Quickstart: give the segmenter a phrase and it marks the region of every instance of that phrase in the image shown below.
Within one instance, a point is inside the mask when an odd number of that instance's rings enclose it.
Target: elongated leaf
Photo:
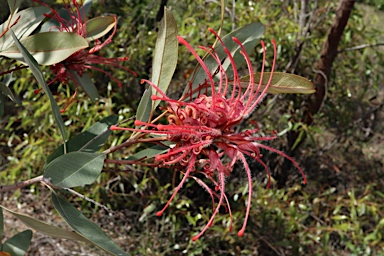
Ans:
[[[51,190],[52,192],[52,201],[56,209],[65,221],[70,225],[72,229],[86,238],[91,242],[100,248],[111,254],[116,255],[127,255],[124,251],[115,244],[112,239],[105,234],[96,224],[88,220],[84,215],[68,202],[64,199],[57,195],[55,191]]]
[[[75,152],[71,152],[55,159],[47,165],[45,169],[43,174],[44,178],[50,179],[51,183],[61,187],[67,188],[85,185],[93,183],[99,175],[101,173],[106,155],[97,153]]]
[[[10,12],[11,17],[19,8],[19,7],[23,0],[7,0],[9,6]]]
[[[3,209],[10,213],[14,216],[20,220],[25,224],[37,231],[44,233],[52,237],[70,239],[80,241],[89,242],[89,241],[79,234],[72,231],[68,231],[68,230],[53,226],[49,224],[33,218],[26,215],[15,212],[8,209],[3,206],[0,205],[0,211]]]
[[[254,22],[246,25],[224,36],[222,39],[225,45],[231,53],[233,57],[236,64],[236,68],[238,68],[245,63],[245,59],[240,53],[240,46],[232,40],[232,37],[236,37],[244,46],[248,53],[252,52],[254,47],[259,43],[259,38],[263,35],[265,28],[260,22]],[[230,63],[230,61],[226,54],[222,45],[219,42],[214,48],[219,57],[223,61],[222,65],[228,77],[231,78],[233,75],[233,68]],[[203,69],[198,65],[195,69],[191,76],[192,86],[192,90],[194,90],[207,79],[207,75]],[[212,75],[219,68],[218,64],[214,58],[210,55],[206,55],[204,61]],[[189,83],[184,90],[184,94],[188,92],[190,88]]]
[[[0,92],[5,95],[7,96],[13,101],[19,105],[21,105],[21,101],[13,95],[12,91],[11,91],[7,85],[1,82],[0,83]]]
[[[94,103],[98,101],[100,96],[96,87],[91,78],[85,73],[81,76],[78,75],[77,72],[70,70],[68,70],[69,72],[75,80],[74,82],[80,86],[85,92],[91,100]]]
[[[43,75],[38,64],[34,58],[28,52],[25,48],[19,41],[11,29],[11,34],[14,40],[16,45],[23,56],[25,61],[28,65],[33,74],[38,82],[42,87],[44,91],[49,98],[54,117],[57,124],[61,133],[63,140],[64,144],[66,140],[66,138],[65,127],[57,104],[50,90],[47,85]],[[66,150],[64,145],[64,151]]]
[[[24,256],[30,244],[32,237],[32,231],[30,230],[26,230],[24,231],[19,233],[15,235],[9,239],[3,244],[2,249],[3,251],[11,253],[12,256]]]
[[[110,126],[117,123],[118,119],[118,115],[111,115],[96,123],[90,127],[85,131],[81,133],[67,141],[66,145],[67,147],[67,152],[73,152],[81,150],[81,152],[95,153],[98,152],[105,143],[112,132],[109,129]],[[53,160],[60,156],[64,154],[64,149],[63,145],[59,146],[48,158],[45,166]]]
[[[36,60],[38,64],[43,65],[52,65],[60,62],[66,59],[74,53],[80,50],[88,47],[88,42],[83,37],[79,35],[74,33],[58,32],[46,32],[42,33],[36,34],[24,39],[20,40],[20,42],[26,49]],[[25,62],[22,54],[17,46],[11,46],[5,50],[0,53],[0,55],[10,58],[15,59],[21,62]]]
[[[272,80],[267,92],[273,94],[311,94],[315,92],[315,89],[313,83],[307,79],[303,77],[293,74],[278,72],[274,72]],[[264,89],[270,77],[271,72],[264,72],[262,82],[261,89]],[[248,87],[249,77],[250,76],[246,76],[241,78],[241,84],[244,88]],[[255,73],[254,76],[255,86],[260,82],[261,73]]]
[[[152,147],[145,149],[134,154],[125,159],[128,160],[130,160],[149,159],[159,154],[161,154],[169,150],[169,147],[167,147],[160,145],[156,145]]]
[[[161,90],[165,93],[170,83],[175,70],[176,69],[178,52],[177,25],[175,20],[171,12],[166,7],[165,9],[164,16],[162,20],[157,39],[155,49],[152,68],[151,82],[158,86]],[[152,109],[155,109],[159,103],[159,101],[152,101]],[[158,95],[158,92],[152,87],[152,93]]]
[[[45,17],[44,14],[49,12],[51,10],[44,6],[38,6],[36,7],[28,8],[17,13],[13,15],[10,21],[8,20],[0,25],[0,33],[4,31],[11,26],[14,33],[16,34],[17,38],[21,39],[25,38],[31,34],[39,25]],[[7,32],[0,39],[0,51],[2,51],[14,44],[14,42],[11,33]]]
[[[150,89],[146,89],[143,94],[143,96],[142,96],[138,106],[136,115],[136,119],[144,122],[148,122],[151,114],[152,107],[152,103],[151,96],[152,92]]]
[[[5,98],[3,94],[1,92],[0,94],[0,116],[1,118],[4,114],[5,110]],[[0,133],[1,135],[1,131]]]
[[[112,29],[116,26],[117,21],[115,16],[101,16],[88,20],[86,23],[86,38],[88,41],[92,41],[97,39],[100,38],[105,35]]]

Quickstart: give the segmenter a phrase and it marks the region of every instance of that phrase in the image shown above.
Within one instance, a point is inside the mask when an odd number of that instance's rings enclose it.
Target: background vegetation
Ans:
[[[171,170],[156,170],[135,166],[107,166],[95,185],[76,189],[80,192],[113,210],[115,214],[108,213],[85,200],[68,194],[69,199],[113,237],[118,244],[132,255],[384,255],[384,139],[383,135],[384,69],[384,46],[372,46],[384,42],[384,33],[380,19],[383,15],[383,1],[356,4],[343,35],[327,86],[327,94],[322,108],[311,126],[305,125],[301,119],[309,96],[297,95],[268,96],[250,119],[256,121],[264,133],[275,129],[280,136],[272,145],[294,156],[296,161],[305,169],[309,183],[302,187],[300,178],[292,166],[286,168],[282,158],[265,152],[264,158],[273,171],[274,185],[266,190],[266,175],[256,163],[252,165],[255,195],[252,202],[251,217],[244,237],[240,238],[227,227],[229,216],[224,212],[217,217],[216,222],[199,241],[191,242],[190,238],[204,226],[211,214],[210,196],[191,179],[161,219],[153,215],[166,201],[180,177]],[[151,71],[152,55],[157,35],[157,28],[163,4],[170,8],[176,19],[179,31],[194,46],[212,44],[213,37],[206,28],[219,28],[221,6],[215,1],[197,0],[175,1],[134,0],[129,1],[96,1],[91,10],[91,16],[109,13],[117,13],[119,20],[118,32],[107,51],[109,57],[130,56],[126,66],[138,73],[138,79],[118,69],[110,70],[124,85],[121,89],[101,73],[92,73],[102,97],[99,103],[93,104],[80,94],[77,99],[63,115],[64,120],[71,137],[114,112],[123,120],[134,114],[144,88],[139,82],[140,78],[148,78]],[[260,20],[266,27],[264,38],[268,47],[270,39],[274,38],[279,46],[277,70],[295,73],[313,80],[324,40],[335,17],[336,1],[310,1],[304,23],[300,19],[301,1],[228,1],[224,23],[223,34],[250,22]],[[26,71],[19,71],[12,89],[22,98],[23,106],[17,108],[12,101],[7,101],[5,114],[0,120],[0,129],[10,132],[0,134],[0,184],[10,184],[17,180],[30,178],[40,174],[46,158],[57,146],[60,136],[54,128],[49,104],[42,94],[34,95],[33,90],[39,88],[34,78]],[[21,191],[0,196],[2,203],[20,212],[31,213],[45,221],[61,223],[46,195],[46,189],[35,185]],[[67,254],[101,255],[98,251],[84,244],[50,238],[35,233],[29,255],[45,254],[50,255]],[[227,190],[234,215],[234,232],[241,227],[245,212],[246,190],[246,174],[238,167],[227,180]],[[195,65],[193,59],[184,47],[180,47],[178,65],[170,90],[171,96],[177,96],[184,88],[186,79]],[[69,92],[65,87],[53,88],[58,101],[66,99]],[[11,236],[22,224],[14,225],[11,218],[6,226],[6,237]],[[108,144],[114,145],[128,138],[128,133],[117,133]],[[257,66],[260,62],[260,47],[253,52],[253,63]],[[302,135],[292,143],[289,136],[292,131]],[[120,152],[123,157],[138,149],[131,148]],[[297,59],[294,54],[302,43],[302,50]],[[241,125],[246,129],[248,122]]]

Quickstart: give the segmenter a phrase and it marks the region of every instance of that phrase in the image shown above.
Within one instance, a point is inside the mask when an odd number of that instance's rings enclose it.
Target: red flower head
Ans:
[[[269,176],[269,169],[262,159],[260,148],[274,152],[281,155],[290,160],[301,173],[306,184],[306,179],[304,173],[295,161],[285,153],[260,143],[264,141],[276,139],[276,133],[268,137],[261,137],[257,135],[258,128],[241,132],[235,132],[235,126],[250,115],[263,98],[271,82],[276,59],[276,42],[272,40],[274,55],[272,71],[266,86],[262,90],[265,56],[265,43],[261,41],[263,52],[263,61],[260,79],[256,84],[253,78],[254,71],[247,53],[241,42],[236,37],[231,38],[241,47],[241,52],[247,64],[250,77],[248,85],[245,89],[242,88],[233,57],[220,38],[214,31],[210,30],[219,39],[230,62],[233,70],[233,81],[230,82],[219,57],[213,48],[200,47],[212,56],[216,60],[218,67],[217,71],[212,75],[204,62],[190,45],[182,37],[178,37],[179,42],[187,47],[197,60],[206,73],[208,79],[195,91],[189,90],[190,101],[175,100],[171,99],[154,84],[147,80],[142,80],[156,89],[160,96],[153,95],[151,99],[164,101],[169,105],[164,114],[168,119],[168,124],[147,123],[137,120],[134,125],[146,127],[142,129],[123,128],[112,126],[110,130],[126,130],[159,135],[165,135],[162,139],[173,142],[174,146],[165,153],[156,156],[154,161],[162,166],[180,165],[185,168],[184,176],[167,203],[161,211],[157,212],[156,216],[161,216],[183,185],[188,177],[193,178],[209,192],[214,205],[214,198],[219,200],[209,221],[200,233],[191,239],[196,240],[211,226],[220,207],[226,203],[232,220],[232,216],[228,200],[225,194],[225,176],[229,176],[237,160],[243,164],[248,178],[248,198],[246,214],[244,223],[237,236],[243,236],[249,215],[252,195],[252,180],[250,168],[246,160],[247,156],[259,162],[266,170]],[[200,180],[193,176],[194,173],[202,173],[213,183],[215,188],[211,188]],[[192,95],[198,92],[198,96],[193,99]],[[153,139],[158,141],[162,138],[157,137]],[[218,80],[213,78],[218,75]]]
[[[81,78],[87,69],[91,69],[99,71],[107,75],[121,87],[122,86],[121,82],[109,73],[93,65],[100,64],[108,65],[120,68],[132,73],[132,74],[136,75],[136,73],[120,65],[120,62],[128,60],[128,57],[114,58],[107,58],[94,54],[113,41],[112,39],[116,32],[117,26],[117,21],[116,16],[112,16],[115,20],[113,30],[109,37],[105,40],[103,42],[98,39],[94,40],[94,46],[90,48],[80,50],[74,53],[66,59],[60,62],[50,66],[50,68],[55,78],[48,83],[49,85],[56,81],[65,84],[67,83],[69,79],[73,81],[75,85],[75,92],[65,108],[61,112],[65,111],[65,110],[74,99],[77,93],[78,86],[76,77],[75,79],[71,73],[72,72],[76,72]],[[63,0],[65,5],[66,13],[70,17],[63,18],[58,12],[53,9],[51,14],[45,15],[48,17],[59,23],[59,26],[51,27],[62,32],[75,33],[85,38],[87,37],[87,23],[85,10],[77,2],[77,0]],[[49,7],[38,0],[33,0],[45,6]],[[37,94],[41,89],[35,91]]]

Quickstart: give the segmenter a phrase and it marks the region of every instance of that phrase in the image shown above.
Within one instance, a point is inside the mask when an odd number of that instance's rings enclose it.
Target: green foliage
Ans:
[[[52,201],[56,208],[59,213],[74,230],[79,234],[83,236],[88,240],[105,251],[110,253],[114,255],[128,255],[114,243],[112,239],[107,236],[96,224],[90,221],[79,211],[68,202],[57,194],[53,189],[52,191]]]
[[[175,20],[172,14],[169,10],[165,8],[164,12],[164,16],[161,23],[157,39],[153,59],[153,65],[151,77],[151,82],[157,85],[160,90],[165,93],[167,89],[171,82],[173,74],[176,68],[177,62],[178,50],[177,29],[177,25]],[[158,101],[152,101],[152,109],[156,108],[160,102]],[[159,95],[159,93],[152,87],[152,95]]]
[[[286,151],[288,146],[283,137],[291,131],[297,131],[300,135],[290,146],[297,151],[296,160],[305,168],[310,183],[305,187],[296,186],[297,179],[291,174],[284,188],[264,189],[264,174],[260,174],[258,164],[251,164],[255,182],[250,222],[243,238],[237,238],[236,232],[229,232],[229,216],[223,207],[214,224],[202,239],[194,243],[189,239],[201,230],[212,214],[210,196],[192,179],[184,185],[185,189],[160,219],[154,214],[169,197],[181,177],[176,170],[166,170],[135,166],[98,165],[92,177],[93,185],[76,188],[80,192],[118,212],[126,213],[126,218],[111,218],[82,198],[69,198],[87,217],[53,191],[54,204],[61,214],[75,216],[67,219],[75,231],[99,245],[101,240],[103,248],[116,253],[128,252],[133,255],[215,255],[219,254],[238,255],[379,255],[383,254],[384,217],[383,212],[384,196],[381,192],[383,157],[379,135],[382,128],[382,109],[383,53],[380,48],[369,47],[358,50],[349,49],[355,46],[382,43],[382,28],[377,21],[382,14],[362,4],[357,5],[349,22],[328,82],[328,94],[321,113],[315,117],[314,125],[308,126],[301,122],[302,109],[306,102],[307,96],[279,95],[267,98],[251,118],[260,124],[260,133],[275,130],[283,139],[274,144]],[[49,101],[45,95],[35,95],[32,90],[38,87],[30,72],[22,70],[12,73],[18,80],[8,83],[3,79],[0,88],[4,96],[10,96],[15,103],[20,96],[22,106],[17,106],[6,97],[0,99],[4,110],[0,123],[0,137],[1,163],[0,184],[7,184],[40,175],[54,158],[59,166],[51,171],[66,173],[65,163],[73,160],[72,155],[81,156],[80,148],[98,152],[108,146],[116,146],[127,140],[130,134],[116,132],[112,138],[99,136],[118,121],[116,116],[109,116],[117,112],[120,120],[131,117],[137,108],[138,119],[147,121],[151,113],[151,92],[139,84],[140,79],[125,75],[127,71],[112,69],[114,76],[123,82],[123,89],[112,88],[109,78],[102,73],[91,72],[78,83],[91,99],[86,98],[83,91],[78,94],[77,101],[61,114],[68,139],[66,152],[75,152],[66,156],[52,111],[53,100],[61,107],[71,94],[69,87],[50,85],[45,93],[53,92]],[[313,22],[306,35],[299,22],[300,5],[296,6],[287,1],[228,1],[222,35],[251,22],[262,22],[266,28],[264,36],[268,49],[270,37],[279,43],[277,71],[288,71],[311,79],[316,72],[314,64],[319,59],[322,45],[333,19],[337,4],[333,1],[310,2],[308,8],[312,16],[305,20]],[[111,56],[130,56],[128,67],[138,73],[140,78],[148,78],[151,74],[158,24],[157,15],[160,10],[160,1],[98,1],[89,13],[98,18],[89,20],[92,39],[107,35],[114,23],[109,15],[101,18],[99,11],[118,14],[119,28],[114,40],[101,54]],[[197,1],[169,1],[167,6],[174,16],[178,31],[192,46],[213,44],[213,36],[206,29],[210,27],[217,31],[220,27],[220,7],[217,2]],[[234,219],[234,231],[241,227],[244,217],[247,189],[244,185],[245,175],[238,167],[228,178],[226,185]],[[166,92],[173,96],[182,92],[195,63],[185,48],[180,46],[176,71],[166,70],[175,76]],[[163,146],[147,149],[142,145],[135,145],[115,152],[114,158],[133,160],[152,156],[165,150]],[[101,225],[113,222],[116,241],[122,249],[118,249],[88,218]],[[290,173],[288,169],[281,169],[281,159],[262,152],[275,177],[279,177],[279,171]],[[256,68],[261,58],[260,48],[255,41],[249,50]],[[34,229],[41,231],[43,225],[35,220],[26,219],[24,214],[24,221],[31,221]],[[302,50],[296,65],[294,57],[303,42]],[[90,229],[97,235],[97,242],[89,237]],[[44,193],[43,189],[32,186],[32,191]],[[267,48],[267,67],[272,59]],[[81,185],[89,182],[79,182],[64,186]],[[307,139],[304,145],[300,143],[306,134]],[[27,233],[21,241],[29,241]],[[73,222],[80,215],[81,223]],[[46,79],[47,74],[40,75],[41,80]],[[247,124],[241,124],[239,129],[246,128]]]
[[[0,239],[0,252],[2,256],[4,253],[8,253],[8,255],[23,256],[26,252],[30,244],[32,237],[32,231],[30,230],[26,230],[24,231],[19,233],[8,239],[3,243],[2,243]],[[0,238],[2,238],[4,229],[4,225],[3,210],[2,212],[3,207],[0,207]]]

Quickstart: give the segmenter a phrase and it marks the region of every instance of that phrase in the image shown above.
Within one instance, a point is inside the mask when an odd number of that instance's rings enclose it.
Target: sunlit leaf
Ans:
[[[72,231],[68,231],[68,230],[57,227],[33,218],[29,216],[12,211],[8,209],[3,206],[0,206],[0,212],[2,208],[20,220],[25,224],[37,231],[44,233],[52,237],[70,239],[87,242],[89,241],[82,236]]]
[[[116,22],[117,22],[116,18],[113,16],[101,16],[88,20],[86,23],[86,38],[88,41],[92,41],[97,39],[100,38],[105,35],[112,29],[116,26]]]
[[[56,209],[62,217],[70,226],[74,230],[86,238],[91,242],[100,248],[111,254],[116,255],[127,255],[124,251],[115,244],[113,240],[109,237],[94,223],[88,220],[84,215],[68,202],[64,199],[59,196],[52,189],[52,201]]]
[[[36,34],[24,39],[20,40],[20,42],[26,49],[36,60],[38,64],[43,65],[52,65],[60,62],[64,60],[70,56],[74,53],[80,50],[88,47],[88,42],[81,36],[75,33],[57,32],[46,32],[42,33]],[[10,58],[15,59],[21,62],[25,62],[23,56],[17,46],[11,46],[5,50],[0,53],[0,55]]]
[[[152,69],[151,82],[158,86],[164,93],[166,92],[171,80],[177,65],[178,48],[177,31],[177,25],[175,20],[171,12],[166,7],[164,11],[164,16],[161,22],[161,25],[159,30],[154,53]],[[152,109],[155,109],[159,103],[159,101],[152,101]],[[152,94],[158,94],[155,89],[152,88]]]
[[[11,253],[12,256],[24,256],[30,244],[32,237],[32,231],[30,230],[26,230],[24,231],[19,233],[15,235],[9,239],[3,244],[2,249],[3,251]]]
[[[55,159],[45,166],[43,177],[49,179],[51,183],[61,187],[67,188],[91,184],[96,180],[100,173],[101,173],[106,155],[98,153],[74,152],[70,152]]]
[[[267,92],[273,94],[311,94],[315,92],[315,89],[313,83],[307,79],[303,77],[293,74],[278,72],[274,72],[273,75],[272,80],[268,88]],[[265,88],[266,85],[269,80],[271,73],[269,72],[264,72],[261,86],[261,90]],[[241,84],[243,88],[248,87],[249,77],[250,76],[246,76],[241,78]],[[261,77],[261,73],[255,73],[254,78],[255,86],[258,85]]]
[[[19,41],[11,29],[11,34],[14,40],[16,45],[23,56],[25,61],[28,65],[33,74],[40,85],[41,87],[42,85],[43,90],[49,98],[54,117],[57,124],[61,133],[63,140],[64,144],[66,140],[66,138],[65,127],[57,104],[50,90],[47,85],[43,75],[38,64],[34,58],[28,52],[25,48]],[[65,146],[64,147],[64,151],[66,151]]]
[[[68,70],[68,71],[74,79],[76,83],[77,84],[81,87],[91,100],[94,103],[98,101],[100,96],[96,87],[89,75],[85,73],[81,76],[78,75],[76,71],[70,70]]]
[[[23,39],[30,35],[39,25],[44,18],[45,18],[44,14],[49,12],[51,10],[44,6],[38,6],[36,7],[28,8],[19,12],[12,16],[10,23],[7,19],[4,23],[0,25],[0,33],[1,33],[11,26],[13,31],[19,39]],[[2,51],[14,44],[12,36],[9,31],[3,35],[0,39],[0,51]]]
[[[136,119],[141,121],[146,122],[148,121],[151,114],[152,106],[152,102],[151,98],[152,92],[150,89],[146,89],[143,94],[143,96],[142,96],[138,106],[136,115]]]
[[[109,129],[110,126],[117,123],[118,119],[118,115],[111,115],[107,117],[96,123],[90,127],[85,131],[81,133],[67,141],[66,145],[67,147],[67,152],[73,152],[81,150],[81,152],[95,153],[98,152],[105,143],[112,132]],[[56,149],[48,158],[45,164],[45,166],[53,160],[58,157],[64,154],[64,149],[62,145]]]
[[[240,52],[240,46],[232,40],[232,37],[236,37],[244,46],[248,53],[252,52],[254,48],[259,42],[259,38],[263,35],[265,28],[260,22],[254,22],[246,25],[224,36],[222,39],[225,45],[231,53],[238,69],[246,61]],[[228,76],[230,79],[233,75],[233,69],[231,66],[230,61],[226,54],[222,45],[219,42],[214,48],[222,62],[222,65]],[[203,69],[198,65],[195,69],[191,76],[192,86],[192,90],[194,90],[207,79],[207,75]],[[219,68],[218,64],[214,58],[210,55],[206,55],[206,56],[203,60],[212,74]],[[187,85],[184,91],[184,94],[188,92],[191,86]]]

